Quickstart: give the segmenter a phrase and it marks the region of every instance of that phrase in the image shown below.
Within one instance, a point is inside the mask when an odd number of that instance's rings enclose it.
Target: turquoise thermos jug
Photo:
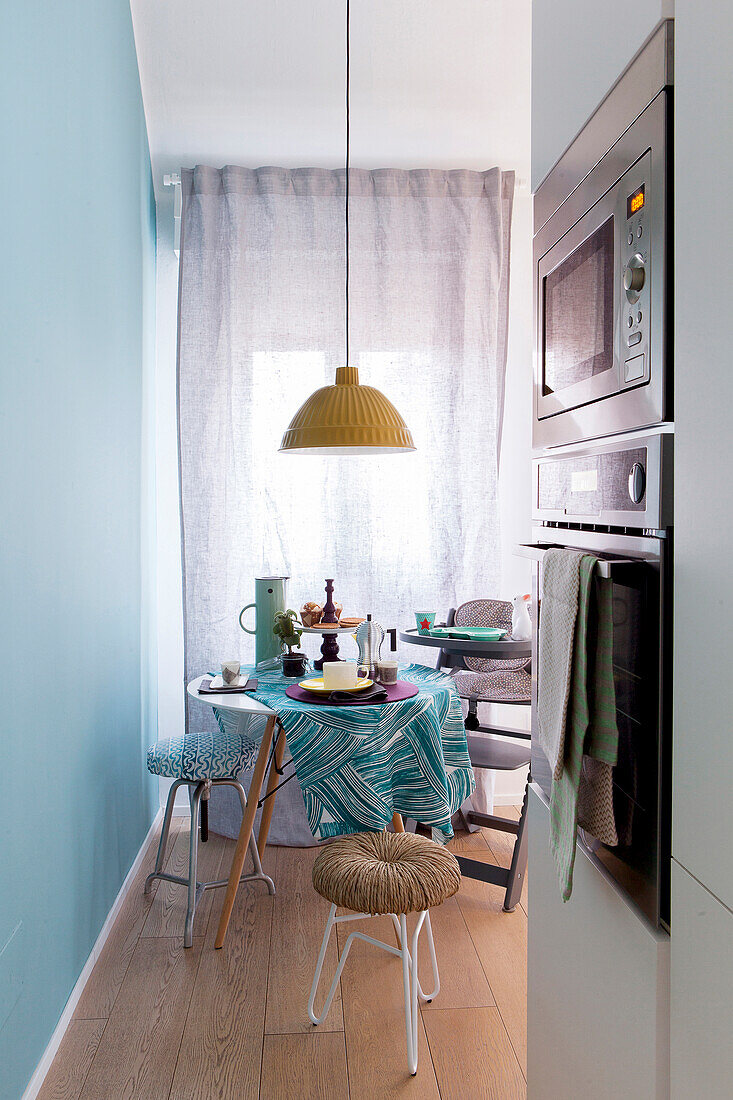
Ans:
[[[239,617],[240,626],[246,632],[255,636],[255,660],[257,665],[271,661],[279,655],[281,650],[279,638],[273,634],[274,617],[276,613],[285,611],[287,607],[287,585],[288,577],[276,576],[255,578],[255,601],[242,608]],[[255,608],[255,630],[249,629],[242,621],[244,614],[249,608]]]

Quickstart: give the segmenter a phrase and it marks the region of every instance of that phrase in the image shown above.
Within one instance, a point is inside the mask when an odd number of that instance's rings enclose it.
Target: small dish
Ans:
[[[318,694],[329,694],[334,690],[347,691],[353,693],[361,691],[373,685],[373,680],[365,677],[358,679],[355,687],[351,688],[342,688],[336,689],[330,688],[326,688],[322,677],[305,680],[300,682],[298,686],[305,690]]]

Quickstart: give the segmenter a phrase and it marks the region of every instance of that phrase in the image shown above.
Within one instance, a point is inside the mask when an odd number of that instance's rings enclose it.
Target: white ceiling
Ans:
[[[167,202],[171,194],[162,188],[162,174],[199,163],[256,166],[264,164],[337,166],[344,157],[345,0],[131,0],[143,95],[157,196]],[[522,179],[529,176],[530,72],[530,0],[351,0],[351,111],[352,163],[357,166],[514,168]]]

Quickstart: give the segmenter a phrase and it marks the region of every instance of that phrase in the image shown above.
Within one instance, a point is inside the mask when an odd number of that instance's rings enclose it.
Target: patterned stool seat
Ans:
[[[423,911],[440,904],[458,891],[461,879],[460,867],[455,857],[447,849],[424,837],[406,832],[394,833],[384,831],[347,835],[327,844],[316,857],[313,868],[313,884],[316,891],[334,905],[359,913],[380,914],[403,914]]]
[[[193,781],[227,779],[235,777],[243,770],[253,765],[258,748],[257,744],[237,733],[217,731],[193,733],[160,740],[148,750],[147,767],[151,773],[163,777]]]

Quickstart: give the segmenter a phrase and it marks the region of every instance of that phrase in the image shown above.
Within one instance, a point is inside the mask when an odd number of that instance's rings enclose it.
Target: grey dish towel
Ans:
[[[578,608],[579,574],[582,553],[567,549],[548,549],[543,560],[542,604],[539,627],[538,704],[537,722],[539,743],[552,768],[553,779],[558,780],[562,774],[565,751],[565,732],[572,671],[574,639]]]

